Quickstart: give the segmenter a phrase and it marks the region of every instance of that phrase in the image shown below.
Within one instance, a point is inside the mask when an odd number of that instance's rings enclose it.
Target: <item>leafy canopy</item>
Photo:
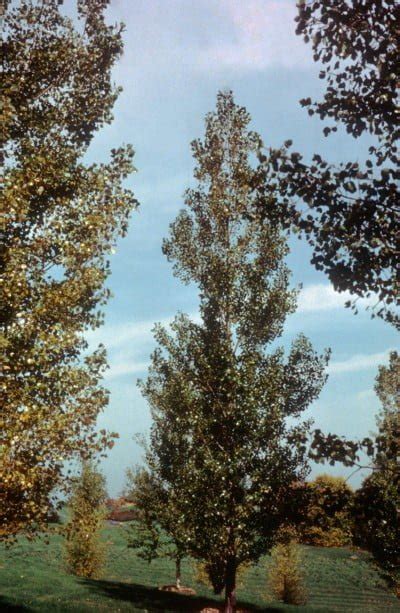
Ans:
[[[365,162],[347,160],[334,166],[316,152],[308,163],[299,152],[291,151],[292,142],[288,141],[281,149],[271,152],[268,158],[260,151],[260,159],[274,170],[273,182],[260,195],[259,205],[268,216],[271,198],[278,201],[284,223],[306,236],[313,250],[312,263],[317,269],[325,272],[337,291],[348,291],[356,297],[347,304],[357,310],[357,298],[367,298],[373,315],[377,314],[398,327],[400,322],[396,305],[399,289],[397,266],[399,255],[397,235],[399,217],[398,166],[397,142],[399,137],[398,76],[399,37],[398,30],[400,7],[395,0],[374,1],[348,0],[306,1],[298,2],[297,33],[312,45],[314,60],[322,65],[319,77],[327,84],[321,101],[314,102],[308,97],[300,101],[310,115],[317,114],[326,124],[322,131],[326,137],[342,124],[354,139],[364,134],[372,135],[374,143]]]
[[[109,0],[77,0],[75,22],[65,16],[58,0],[21,0],[9,4],[4,20],[3,122],[2,141],[5,165],[3,198],[1,208],[3,234],[0,253],[2,294],[0,334],[0,347],[3,366],[0,465],[3,500],[0,512],[4,535],[15,534],[22,528],[33,533],[47,517],[51,504],[51,490],[66,483],[62,470],[65,461],[78,457],[84,458],[112,443],[105,430],[98,435],[94,431],[97,414],[107,405],[107,392],[99,384],[106,365],[104,347],[88,355],[84,332],[102,322],[101,307],[110,295],[104,284],[109,272],[108,254],[119,236],[126,233],[130,213],[138,205],[132,194],[121,183],[133,170],[131,145],[112,150],[109,163],[87,164],[82,159],[96,131],[112,120],[112,108],[119,92],[111,83],[111,70],[122,51],[122,26],[107,26],[104,15]]]

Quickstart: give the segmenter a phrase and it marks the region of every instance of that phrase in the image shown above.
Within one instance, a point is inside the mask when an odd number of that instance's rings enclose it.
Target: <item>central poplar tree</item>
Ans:
[[[215,112],[207,115],[205,139],[192,142],[197,186],[186,191],[185,207],[171,225],[169,238],[164,242],[163,251],[174,266],[174,273],[185,282],[195,283],[199,289],[201,323],[195,323],[183,314],[174,319],[171,334],[159,326],[156,331],[158,347],[154,353],[148,378],[142,385],[143,394],[149,399],[154,421],[148,465],[162,480],[190,555],[203,560],[216,594],[225,589],[226,612],[235,609],[236,570],[242,565],[256,562],[274,543],[278,528],[288,520],[296,484],[307,475],[306,441],[309,422],[295,419],[317,397],[325,380],[324,369],[328,356],[318,356],[303,335],[293,342],[289,355],[274,345],[268,354],[267,349],[282,333],[286,316],[295,310],[296,291],[289,289],[289,272],[284,262],[288,248],[272,209],[269,217],[256,216],[254,203],[260,182],[269,180],[251,163],[261,138],[248,129],[250,118],[246,110],[234,103],[232,93],[219,93]]]

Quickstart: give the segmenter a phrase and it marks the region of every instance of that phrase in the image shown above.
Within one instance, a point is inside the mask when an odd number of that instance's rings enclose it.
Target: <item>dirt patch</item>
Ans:
[[[135,513],[134,510],[125,510],[115,509],[107,515],[107,519],[111,521],[120,522],[132,521],[135,517]]]
[[[200,613],[220,613],[224,610],[223,606],[222,608],[205,608],[201,609]],[[236,612],[237,613],[250,613],[250,611],[243,609],[238,609],[237,607]]]
[[[177,593],[187,595],[194,595],[197,593],[192,588],[188,587],[182,586],[178,588],[176,585],[165,585],[160,587],[159,586],[159,590],[164,591]]]

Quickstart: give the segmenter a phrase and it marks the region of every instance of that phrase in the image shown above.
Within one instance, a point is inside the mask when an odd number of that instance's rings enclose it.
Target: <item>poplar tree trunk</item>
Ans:
[[[234,557],[230,557],[227,562],[226,576],[225,587],[225,604],[224,613],[233,613],[236,609],[236,561]]]
[[[178,557],[176,559],[176,588],[179,590],[181,587],[181,559],[182,558]]]

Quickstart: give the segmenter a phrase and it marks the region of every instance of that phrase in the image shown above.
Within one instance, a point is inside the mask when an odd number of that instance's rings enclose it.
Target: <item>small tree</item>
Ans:
[[[130,525],[128,539],[128,546],[137,550],[139,556],[149,563],[158,557],[167,557],[175,561],[175,587],[179,590],[181,586],[181,562],[186,553],[185,543],[182,536],[181,522],[179,522],[169,489],[159,480],[155,474],[144,468],[138,468],[134,470],[128,468],[127,475],[127,489],[130,499],[135,503],[135,517]]]
[[[382,406],[381,410],[377,418],[378,434],[381,444],[376,456],[375,463],[376,468],[382,471],[392,473],[399,473],[398,460],[400,452],[400,355],[395,351],[390,353],[389,366],[380,366],[378,374],[376,378],[375,390]]]
[[[85,462],[82,467],[80,477],[76,479],[73,485],[73,492],[69,502],[70,519],[65,528],[65,537],[66,559],[68,567],[74,575],[91,578],[100,576],[105,560],[105,548],[100,539],[101,532],[106,514],[104,503],[107,497],[104,476],[96,468],[93,463]]]
[[[400,558],[400,494],[399,479],[388,479],[386,474],[377,472],[367,477],[360,488],[355,494],[354,510],[355,542],[368,549],[382,566],[396,576],[399,584]]]
[[[306,603],[307,599],[307,593],[305,588],[303,575],[301,570],[302,562],[298,544],[293,540],[289,540],[278,544],[272,549],[270,565],[268,569],[268,583],[269,589],[277,600],[284,602],[286,604],[300,605]]]
[[[232,611],[235,606],[236,573],[240,566],[257,561],[273,544],[277,528],[286,521],[292,487],[307,474],[306,441],[309,423],[295,420],[318,394],[325,380],[324,369],[328,356],[318,356],[304,335],[295,340],[286,360],[282,348],[266,352],[266,347],[281,335],[286,315],[295,309],[295,292],[289,289],[289,273],[284,263],[287,247],[272,209],[270,218],[262,220],[255,212],[254,200],[260,185],[268,186],[268,178],[250,163],[260,141],[259,136],[248,130],[250,118],[246,110],[234,104],[232,93],[222,93],[218,95],[216,112],[207,115],[205,139],[193,141],[192,148],[197,164],[195,171],[198,187],[186,191],[186,207],[171,226],[170,238],[164,242],[163,251],[174,264],[175,273],[185,282],[195,282],[199,288],[201,323],[196,324],[183,314],[175,318],[171,334],[160,326],[156,328],[157,349],[153,355],[149,375],[141,389],[150,403],[153,419],[151,442],[153,465],[171,493],[176,511],[173,517],[180,518],[185,545],[193,556],[204,561],[211,581],[217,594],[225,589],[225,611]]]

